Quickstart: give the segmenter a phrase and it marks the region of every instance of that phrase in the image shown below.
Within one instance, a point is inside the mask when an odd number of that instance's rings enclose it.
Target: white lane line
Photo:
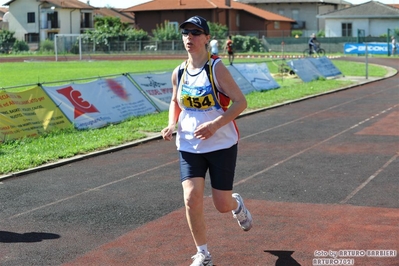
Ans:
[[[341,103],[322,110],[303,116],[288,122],[275,126],[253,134],[248,135],[244,137],[241,137],[240,140],[243,140],[254,136],[259,135],[272,130],[278,128],[282,127],[313,116],[336,108],[353,102],[361,99],[376,95],[388,90],[393,89],[391,88],[387,88],[387,89],[375,92],[372,93],[358,98]]]
[[[17,217],[28,214],[35,211],[54,205],[63,202],[77,197],[100,189],[120,182],[139,176],[158,169],[164,167],[168,165],[173,164],[178,162],[178,159],[172,161],[144,171],[137,173],[133,175],[122,178],[93,188],[88,189],[80,193],[75,194],[71,196],[43,205],[29,210],[12,216],[7,219],[10,219],[17,218]]]
[[[343,200],[339,203],[341,204],[345,204],[351,199],[361,190],[376,177],[386,168],[399,157],[399,153],[398,153],[395,155],[379,169],[364,182],[360,185],[351,193]]]
[[[322,141],[317,143],[286,158],[262,170],[237,182],[234,183],[234,186],[236,186],[246,182],[261,174],[266,172],[275,167],[290,160],[291,159],[296,157],[310,150],[339,136],[361,125],[366,122],[371,120],[398,106],[399,106],[399,104],[397,104],[384,110],[368,118],[367,118],[360,122],[336,134]]]

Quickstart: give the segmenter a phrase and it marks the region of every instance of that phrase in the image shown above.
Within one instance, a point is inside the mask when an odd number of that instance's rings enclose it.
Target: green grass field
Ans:
[[[114,124],[100,129],[86,130],[77,130],[73,128],[61,131],[48,133],[37,138],[28,138],[0,143],[0,174],[12,173],[73,156],[111,147],[146,137],[150,134],[158,133],[168,122],[168,115],[166,111],[162,113],[133,118],[118,124]],[[140,60],[134,61],[53,62],[5,63],[0,64],[0,87],[4,88],[11,87],[19,87],[10,89],[11,91],[24,89],[30,87],[23,85],[47,82],[66,81],[115,75],[125,73],[155,72],[172,71],[182,60]],[[304,83],[297,78],[275,77],[276,81],[281,85],[280,89],[263,92],[256,92],[246,95],[249,110],[267,107],[276,104],[332,90],[350,85],[352,81],[346,81],[334,79],[320,80]],[[336,60],[332,61],[345,76],[364,76],[365,70],[364,64]],[[262,59],[237,59],[236,62],[267,62],[271,73],[277,73],[279,65],[284,61],[280,60],[273,61]],[[368,65],[369,77],[381,77],[387,74],[387,69],[373,65]]]
[[[42,83],[46,83],[60,81],[66,81],[82,79],[95,78],[114,75],[131,72],[135,73],[146,72],[156,72],[171,71],[183,60],[177,59],[175,60],[145,60],[123,61],[78,61],[56,62],[40,62],[40,60],[29,62],[7,63],[0,63],[0,88],[4,88]],[[354,63],[350,63],[346,61],[333,60],[334,64],[346,76],[364,76],[365,68],[363,64],[355,64],[357,67],[352,67]],[[236,63],[243,62],[266,62],[269,68],[271,73],[277,73],[279,65],[283,64],[283,60],[279,59],[247,58],[234,60]],[[369,72],[372,75],[379,76],[383,75],[383,69],[370,65]],[[223,59],[225,63],[227,59]]]
[[[138,60],[136,61],[79,61],[57,62],[44,62],[36,61],[30,62],[4,63],[0,64],[0,87],[4,88],[18,86],[29,84],[45,83],[59,81],[65,81],[92,78],[97,78],[103,76],[107,76],[131,72],[155,72],[170,71],[183,60],[158,60],[154,61],[144,60]]]

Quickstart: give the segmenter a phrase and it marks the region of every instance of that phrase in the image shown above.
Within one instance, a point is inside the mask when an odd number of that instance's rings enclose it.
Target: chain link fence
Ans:
[[[57,49],[59,55],[68,54],[79,54],[89,56],[93,54],[181,54],[186,52],[182,40],[160,41],[118,41],[120,40],[110,41],[106,44],[89,40],[81,35],[82,40],[80,45],[77,37],[60,36],[57,40]],[[282,31],[280,37],[268,37],[260,32],[255,33],[253,32],[240,32],[240,36],[249,36],[258,38],[266,53],[278,53],[282,52],[289,53],[302,53],[308,46],[309,36],[295,36],[297,37],[286,36]],[[355,43],[359,42],[358,37],[318,37],[321,46],[328,54],[343,53],[343,48],[345,43]],[[386,42],[386,37],[364,37],[363,42]],[[223,53],[223,49],[226,39],[219,39],[219,53]],[[235,47],[235,53],[244,53],[249,52],[240,47]]]

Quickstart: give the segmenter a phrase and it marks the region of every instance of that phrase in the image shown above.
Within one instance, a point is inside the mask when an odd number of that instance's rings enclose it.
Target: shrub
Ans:
[[[265,51],[261,42],[258,38],[251,36],[247,36],[237,35],[232,37],[234,48],[233,46],[234,51],[251,52],[263,52]]]
[[[45,40],[40,43],[40,51],[45,52],[54,51],[54,42],[48,39]]]
[[[29,46],[25,41],[17,40],[16,40],[13,46],[13,52],[16,53],[24,51],[28,51],[30,50]]]
[[[325,37],[325,31],[324,30],[320,30],[316,35],[318,37]]]
[[[75,54],[79,54],[79,42],[75,42],[77,43],[73,44],[70,50],[70,53]]]
[[[294,30],[291,32],[291,36],[293,37],[297,37],[296,36],[300,37],[304,34],[303,33],[301,30]]]

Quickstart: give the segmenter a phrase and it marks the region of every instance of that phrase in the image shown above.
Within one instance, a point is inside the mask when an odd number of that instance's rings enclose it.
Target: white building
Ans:
[[[8,30],[15,32],[15,39],[24,40],[28,43],[39,43],[44,40],[48,39],[53,40],[55,34],[79,34],[84,32],[85,30],[93,28],[93,10],[96,8],[77,0],[13,0],[3,4],[10,7],[7,16]]]
[[[358,36],[358,31],[361,30],[365,36],[377,37],[387,33],[387,29],[399,29],[399,9],[392,6],[381,3],[377,1],[372,1],[357,5],[343,9],[327,13],[317,16],[319,18],[325,18],[325,29],[326,37],[354,37]]]

